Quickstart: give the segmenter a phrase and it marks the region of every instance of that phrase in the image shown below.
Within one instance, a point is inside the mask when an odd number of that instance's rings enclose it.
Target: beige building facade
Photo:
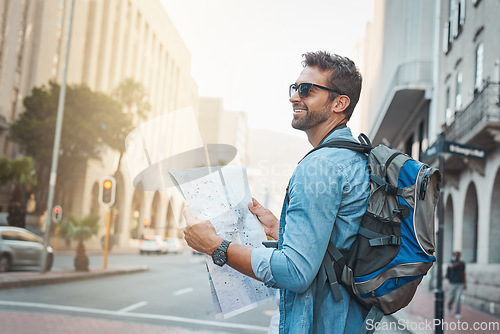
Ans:
[[[153,119],[164,114],[189,107],[197,114],[198,108],[198,87],[191,75],[191,55],[159,0],[75,0],[67,78],[68,84],[86,84],[93,90],[110,94],[124,78],[132,78],[144,86],[152,107],[147,119]],[[22,150],[9,139],[9,126],[23,111],[23,98],[31,94],[32,87],[46,85],[50,79],[60,83],[62,79],[71,4],[71,0],[2,0],[0,4],[0,155],[11,159],[22,155]],[[116,244],[123,246],[133,246],[144,232],[173,236],[178,234],[177,226],[182,224],[183,201],[174,188],[163,191],[142,191],[133,189],[124,156],[118,173],[116,203],[112,211],[112,232]],[[83,178],[75,181],[72,205],[63,212],[80,216],[92,212],[104,217],[106,209],[97,204],[100,180],[105,176],[113,174],[118,166],[119,153],[103,147],[102,160],[88,161]],[[176,141],[172,136],[170,145],[178,146],[179,151],[185,146],[190,148],[193,143]],[[93,242],[97,243],[105,231],[102,230]]]

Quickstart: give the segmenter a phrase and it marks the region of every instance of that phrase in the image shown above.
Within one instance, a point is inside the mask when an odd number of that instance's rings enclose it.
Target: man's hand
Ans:
[[[279,221],[274,215],[271,211],[262,206],[255,198],[252,198],[252,202],[250,202],[248,206],[250,211],[255,214],[258,219],[263,226],[265,231],[266,235],[271,237],[277,241],[279,237]]]
[[[210,255],[219,247],[223,240],[223,238],[219,237],[210,221],[206,220],[202,220],[194,216],[189,209],[186,207],[183,212],[187,225],[187,226],[184,230],[184,237],[188,245],[198,251]]]

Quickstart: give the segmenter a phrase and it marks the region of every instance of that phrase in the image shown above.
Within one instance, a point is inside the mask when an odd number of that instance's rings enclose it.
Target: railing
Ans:
[[[500,84],[488,82],[485,86],[482,91],[479,92],[471,103],[464,109],[456,114],[453,123],[446,129],[446,139],[452,141],[456,141],[464,137],[469,133],[473,132],[475,128],[489,121],[500,122]]]

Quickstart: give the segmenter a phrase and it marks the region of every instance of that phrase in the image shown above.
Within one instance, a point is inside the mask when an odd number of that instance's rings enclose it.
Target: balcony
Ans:
[[[445,132],[447,141],[456,142],[472,146],[482,147],[488,151],[496,148],[496,141],[500,141],[500,84],[488,82],[481,91],[477,93],[473,101],[464,109],[456,113],[454,121],[447,127]],[[447,170],[451,172],[455,171],[458,172],[466,168],[467,161],[457,156],[449,156],[447,159]]]
[[[405,123],[409,121],[419,105],[426,97],[425,92],[432,88],[432,62],[420,61],[414,61],[399,65],[393,78],[381,107],[375,120],[375,123],[370,133],[373,143],[380,143],[383,138],[387,138],[392,143],[399,132],[401,131]]]
[[[500,83],[487,83],[483,90],[479,92],[471,103],[464,109],[456,114],[453,122],[446,130],[446,137],[448,141],[455,141],[463,143],[473,143],[477,146],[481,146],[487,148],[491,148],[495,145],[492,141],[491,133],[483,133],[485,129],[497,130],[500,129]]]

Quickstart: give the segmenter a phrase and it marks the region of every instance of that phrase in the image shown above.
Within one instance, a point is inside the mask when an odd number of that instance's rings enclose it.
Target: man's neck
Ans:
[[[319,124],[319,125],[314,128],[309,129],[304,131],[308,135],[308,140],[313,147],[317,147],[322,140],[336,127],[341,124],[348,122],[344,119],[340,120],[335,120]]]

